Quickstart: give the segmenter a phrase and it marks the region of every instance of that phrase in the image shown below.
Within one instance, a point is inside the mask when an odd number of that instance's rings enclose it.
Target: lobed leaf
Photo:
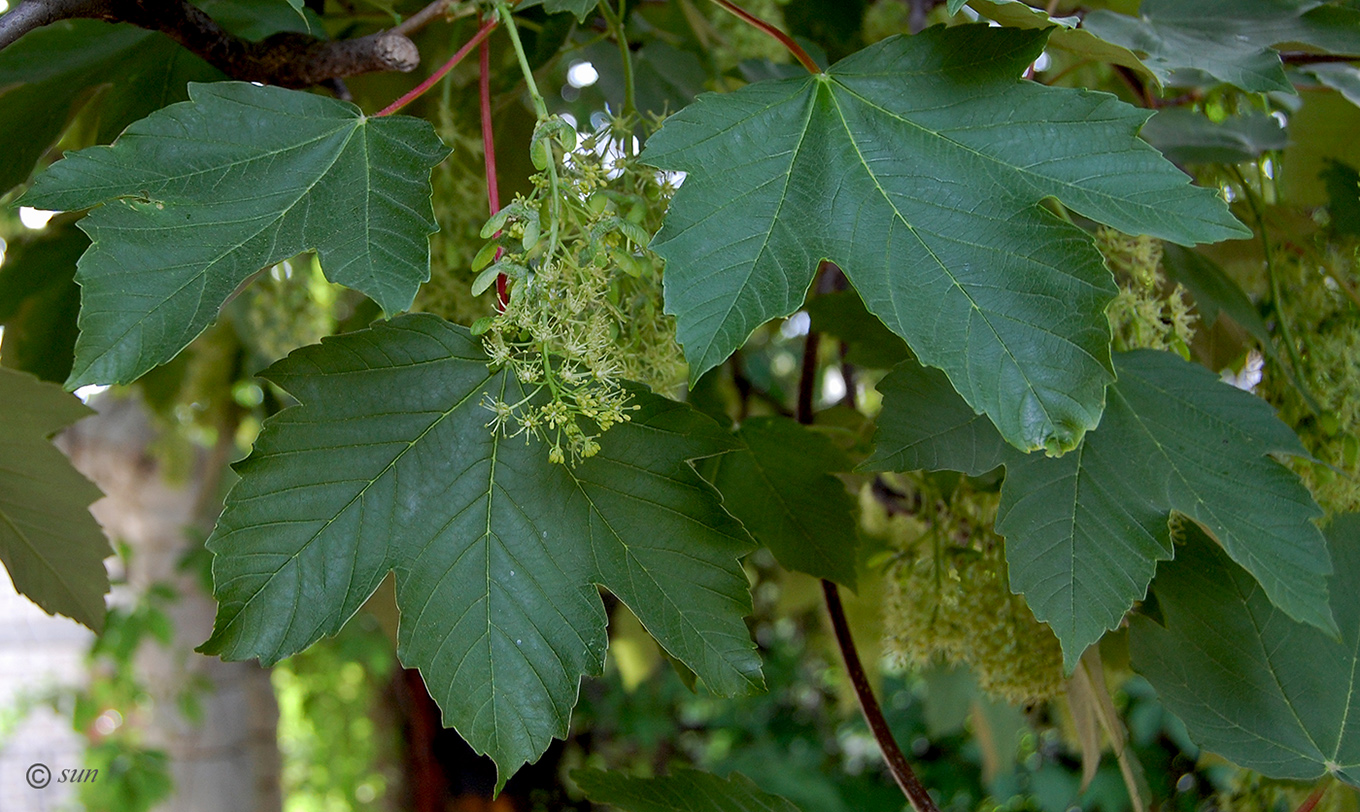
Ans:
[[[707,94],[669,120],[648,143],[643,158],[658,166],[688,174],[652,247],[667,260],[666,309],[674,315],[694,379],[726,358],[762,323],[800,307],[820,259],[841,265],[870,310],[908,343],[921,362],[941,369],[973,408],[988,415],[1009,442],[1024,449],[1070,450],[1098,420],[1110,371],[1105,309],[1116,288],[1086,233],[1040,206],[1050,196],[1090,218],[1130,233],[1146,233],[1186,244],[1247,234],[1212,191],[1191,187],[1186,177],[1134,136],[1147,115],[1104,94],[1044,87],[1018,79],[1044,47],[1046,32],[959,25],[881,41],[815,76],[753,84],[726,95]]]
[[[1066,668],[1072,669],[1084,650],[1119,622],[1135,601],[1143,598],[1158,561],[1173,557],[1167,514],[1174,510],[1203,525],[1262,585],[1267,596],[1289,616],[1332,633],[1337,628],[1327,601],[1326,577],[1330,570],[1325,543],[1312,521],[1322,513],[1295,475],[1268,455],[1273,453],[1306,454],[1297,438],[1261,399],[1222,383],[1211,373],[1172,354],[1145,350],[1115,355],[1117,374],[1101,424],[1074,452],[1058,459],[1016,452],[949,390],[943,376],[907,362],[879,384],[885,398],[875,454],[865,465],[870,469],[950,469],[976,475],[1003,463],[1007,469],[995,528],[1005,536],[1011,589],[1024,593],[1037,618],[1050,624],[1062,643]]]
[[[81,330],[68,389],[91,383],[127,383],[174,356],[213,321],[222,305],[239,286],[260,269],[310,249],[318,250],[328,279],[366,293],[389,312],[406,309],[429,272],[428,235],[437,228],[430,201],[429,170],[448,154],[428,122],[407,117],[367,118],[352,104],[298,91],[232,82],[190,86],[190,100],[158,111],[128,128],[112,146],[91,148],[71,154],[45,171],[20,202],[40,208],[68,210],[99,206],[79,223],[94,242],[79,263],[77,279],[82,288]]]
[[[1340,631],[1339,639],[1291,619],[1274,605],[1249,574],[1200,533],[1191,533],[1188,544],[1178,547],[1175,561],[1160,566],[1153,587],[1161,620],[1135,614],[1131,623],[1130,646],[1134,667],[1150,681],[1169,710],[1185,722],[1190,737],[1198,744],[1240,765],[1274,778],[1312,781],[1328,773],[1353,786],[1360,786],[1360,727],[1349,717],[1359,701],[1356,681],[1360,668],[1360,595],[1354,587],[1360,580],[1360,516],[1350,514],[1336,518],[1326,532],[1335,571],[1331,579],[1332,606]]]
[[[636,390],[632,420],[601,435],[599,454],[574,468],[549,463],[542,443],[493,429],[488,399],[515,403],[528,394],[510,372],[489,370],[479,342],[464,329],[429,315],[411,315],[299,350],[264,373],[302,403],[268,419],[211,539],[219,614],[205,652],[272,663],[338,631],[391,570],[396,572],[400,659],[420,669],[446,720],[478,751],[495,759],[502,783],[521,764],[539,757],[554,736],[564,738],[581,675],[601,673],[607,640],[598,583],[626,604],[662,646],[718,694],[744,693],[760,687],[759,661],[741,617],[751,609],[747,580],[737,560],[753,546],[738,522],[722,511],[717,494],[686,461],[732,450],[731,435],[684,404]]]

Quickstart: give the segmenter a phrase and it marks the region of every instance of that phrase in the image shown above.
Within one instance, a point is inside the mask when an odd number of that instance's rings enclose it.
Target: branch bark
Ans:
[[[8,46],[28,32],[63,19],[83,18],[126,23],[165,34],[232,78],[298,89],[362,73],[381,71],[411,72],[421,59],[414,43],[406,36],[448,8],[448,0],[438,0],[396,28],[353,39],[330,41],[299,33],[283,32],[256,43],[234,36],[188,0],[25,0],[0,18],[0,50]]]

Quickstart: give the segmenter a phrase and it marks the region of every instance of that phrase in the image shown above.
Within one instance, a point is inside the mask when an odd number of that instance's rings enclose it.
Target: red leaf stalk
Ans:
[[[781,31],[773,25],[759,18],[738,6],[730,0],[712,0],[717,4],[745,22],[775,38],[788,49],[791,54],[811,73],[815,75],[821,73],[821,69],[802,47],[787,34]]]
[[[498,23],[494,18],[487,21],[467,43],[463,46],[443,65],[413,89],[373,116],[382,117],[396,112],[426,92],[432,87],[459,63],[475,47],[481,45]]]
[[[484,40],[479,47],[479,81],[481,128],[483,143],[486,181],[490,214],[493,216],[501,210],[498,188],[498,180],[491,106],[489,58],[489,44]],[[496,277],[497,309],[502,312],[508,304],[507,278],[503,273]],[[498,248],[494,259],[499,259],[504,251]]]

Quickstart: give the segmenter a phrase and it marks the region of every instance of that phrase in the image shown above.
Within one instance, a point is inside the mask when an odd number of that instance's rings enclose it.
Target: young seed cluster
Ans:
[[[1022,596],[1010,592],[1001,537],[991,528],[998,498],[996,493],[976,490],[962,476],[948,489],[924,475],[885,475],[885,481],[901,503],[920,506],[908,512],[890,511],[870,485],[861,490],[861,517],[865,532],[887,539],[897,552],[888,570],[888,596],[885,609],[885,652],[899,666],[918,670],[935,663],[970,666],[982,690],[1016,704],[1032,704],[1060,694],[1063,682],[1061,647],[1050,629],[1036,620]]]
[[[1289,291],[1281,306],[1298,344],[1296,348],[1303,367],[1298,374],[1317,406],[1309,404],[1290,377],[1273,362],[1262,379],[1258,392],[1278,409],[1280,418],[1295,429],[1315,461],[1294,458],[1288,461],[1308,486],[1319,504],[1330,514],[1360,510],[1360,314],[1335,279],[1350,280],[1355,276],[1356,253],[1336,251],[1323,259],[1332,266],[1327,269],[1303,254],[1287,254],[1277,257],[1276,266],[1282,289]]]
[[[1104,256],[1119,285],[1119,293],[1107,309],[1115,349],[1121,351],[1143,348],[1171,351],[1186,359],[1190,357],[1190,342],[1193,338],[1195,317],[1180,285],[1170,286],[1161,271],[1162,243],[1147,235],[1129,236],[1103,226],[1095,234],[1096,246]]]
[[[493,414],[488,426],[509,436],[537,437],[546,443],[551,462],[574,464],[599,452],[598,435],[631,417],[631,395],[623,381],[634,381],[664,392],[684,383],[687,370],[675,338],[674,320],[663,312],[660,259],[646,247],[659,227],[675,187],[665,175],[638,162],[632,143],[633,121],[618,120],[577,142],[576,130],[555,116],[539,124],[530,147],[538,171],[533,177],[533,192],[517,198],[486,223],[481,237],[490,238],[473,262],[473,293],[495,295],[498,276],[508,278],[508,299],[499,313],[477,320],[472,331],[481,336],[492,367],[511,370],[527,394],[512,404],[486,393],[482,405]]]

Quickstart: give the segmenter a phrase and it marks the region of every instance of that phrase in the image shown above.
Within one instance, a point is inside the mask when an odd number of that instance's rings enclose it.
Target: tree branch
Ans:
[[[376,71],[410,71],[418,65],[420,57],[415,45],[403,33],[414,30],[444,11],[449,0],[439,0],[396,28],[349,40],[328,41],[300,33],[282,32],[257,43],[231,35],[203,11],[184,0],[25,0],[0,18],[0,50],[11,44],[30,31],[63,19],[83,18],[126,23],[164,34],[232,78],[293,88],[307,87],[330,80]]]

